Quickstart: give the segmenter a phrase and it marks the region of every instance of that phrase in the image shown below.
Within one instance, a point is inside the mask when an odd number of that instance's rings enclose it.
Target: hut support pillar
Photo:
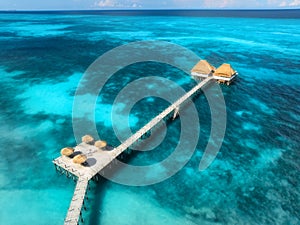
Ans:
[[[173,118],[172,117],[173,121],[179,114],[179,106],[177,106],[174,111]]]

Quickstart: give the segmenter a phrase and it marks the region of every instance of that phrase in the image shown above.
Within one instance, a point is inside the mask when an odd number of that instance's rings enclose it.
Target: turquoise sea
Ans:
[[[123,13],[54,13],[0,13],[0,105],[0,209],[0,224],[11,225],[59,225],[63,223],[75,186],[74,181],[56,173],[51,160],[59,156],[61,147],[76,145],[72,127],[72,105],[76,88],[84,72],[93,61],[106,52],[121,45],[136,41],[159,40],[181,45],[217,66],[228,61],[240,74],[234,85],[221,87],[226,103],[227,125],[224,141],[216,159],[209,168],[202,172],[198,170],[200,160],[208,141],[211,123],[209,107],[203,94],[193,101],[198,111],[200,125],[200,136],[196,150],[184,168],[170,178],[160,183],[143,187],[134,187],[122,185],[104,179],[97,183],[93,183],[88,194],[87,211],[83,212],[84,224],[98,225],[217,224],[300,224],[300,25],[300,18],[289,18],[287,12],[275,12],[286,18],[256,18],[255,14],[245,17],[241,11],[238,15],[215,15],[205,16],[185,13],[179,15],[161,11],[153,16],[150,12],[137,14]],[[96,118],[99,135],[114,147],[120,144],[113,132],[110,111],[118,90],[130,82],[142,77],[158,76],[170,79],[189,91],[196,83],[187,75],[170,66],[153,62],[146,62],[129,66],[116,73],[110,80],[97,104],[98,109]],[[168,125],[166,137],[160,147],[150,152],[137,152],[126,159],[130,164],[147,165],[161,160],[173,151],[180,134],[180,119]],[[131,113],[130,125],[133,130],[138,129],[169,104],[158,98],[150,98],[137,103]],[[89,133],[88,120],[85,132]]]

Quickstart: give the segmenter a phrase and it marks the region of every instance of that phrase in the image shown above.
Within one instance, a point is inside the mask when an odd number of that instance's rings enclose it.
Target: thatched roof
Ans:
[[[219,67],[217,69],[214,74],[215,76],[228,77],[230,78],[231,77],[237,72],[235,71],[234,71],[230,64],[225,64],[225,63],[223,64]]]
[[[68,156],[72,155],[74,153],[74,149],[71,147],[66,147],[62,149],[61,150],[61,155]]]
[[[209,74],[212,72],[210,71],[215,71],[216,69],[215,67],[210,64],[205,60],[200,60],[193,68],[191,71],[192,72],[194,72],[202,74]]]
[[[82,164],[82,163],[86,162],[87,158],[85,155],[81,154],[79,155],[78,155],[73,158],[73,162],[78,164]]]
[[[90,143],[94,141],[94,138],[90,135],[86,135],[82,137],[82,142],[86,143]]]
[[[103,148],[107,146],[107,142],[105,141],[100,140],[96,141],[94,145],[99,148]]]

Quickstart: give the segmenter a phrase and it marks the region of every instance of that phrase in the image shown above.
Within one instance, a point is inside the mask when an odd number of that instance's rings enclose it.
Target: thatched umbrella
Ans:
[[[71,147],[66,147],[61,150],[61,155],[68,156],[68,157],[74,153],[74,149]]]
[[[94,138],[90,135],[86,135],[82,137],[82,142],[87,143],[87,144],[93,142],[94,140]]]
[[[87,158],[85,155],[81,154],[78,155],[73,158],[73,162],[77,164],[84,164],[82,163],[86,162]]]
[[[107,142],[105,141],[100,140],[96,141],[94,145],[99,148],[103,148],[107,146]]]

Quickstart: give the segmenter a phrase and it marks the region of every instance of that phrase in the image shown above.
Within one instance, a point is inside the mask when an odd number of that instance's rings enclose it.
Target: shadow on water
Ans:
[[[103,206],[103,199],[105,194],[105,190],[108,182],[106,179],[99,175],[97,175],[97,177],[98,181],[91,182],[90,194],[89,192],[88,195],[93,196],[87,201],[87,205],[88,213],[86,217],[88,223],[84,223],[84,224],[95,225],[100,225],[101,223],[101,217]]]
[[[143,151],[135,150],[129,148],[126,150],[121,154],[117,157],[117,160],[113,160],[110,164],[101,171],[102,174],[102,172],[107,175],[112,177],[120,171],[125,166],[118,163],[118,160],[126,164],[130,164],[130,162],[136,158],[138,154],[143,154]],[[161,136],[164,131],[164,126],[160,126],[160,124],[157,125],[157,126],[152,129],[140,138],[141,142],[137,141],[139,142],[134,143],[135,148],[138,149],[147,149],[150,145],[151,147],[151,141],[156,139],[157,137]],[[175,122],[176,120],[177,119],[173,120],[173,114],[169,114],[164,121],[166,124],[166,126],[168,126]]]
[[[96,178],[97,182],[93,182],[92,189],[92,194],[93,198],[89,203],[88,208],[90,209],[88,214],[86,217],[89,225],[101,225],[101,216],[103,207],[105,207],[103,204],[103,199],[105,195],[105,191],[108,187],[109,181],[100,175],[104,173],[106,177],[112,177],[116,175],[122,169],[124,165],[122,165],[117,161],[119,160],[126,164],[130,163],[136,156],[142,152],[136,151],[132,151],[131,149],[127,149],[107,166],[98,174]],[[163,126],[158,126],[154,128],[148,133],[147,133],[141,138],[143,141],[138,143],[135,147],[138,147],[138,149],[142,149],[148,145],[147,139],[151,140],[151,138],[155,138],[155,136],[159,136],[164,131]],[[173,124],[178,118],[173,120],[173,112],[164,119],[166,126]],[[111,150],[114,148],[108,146],[106,150]]]

